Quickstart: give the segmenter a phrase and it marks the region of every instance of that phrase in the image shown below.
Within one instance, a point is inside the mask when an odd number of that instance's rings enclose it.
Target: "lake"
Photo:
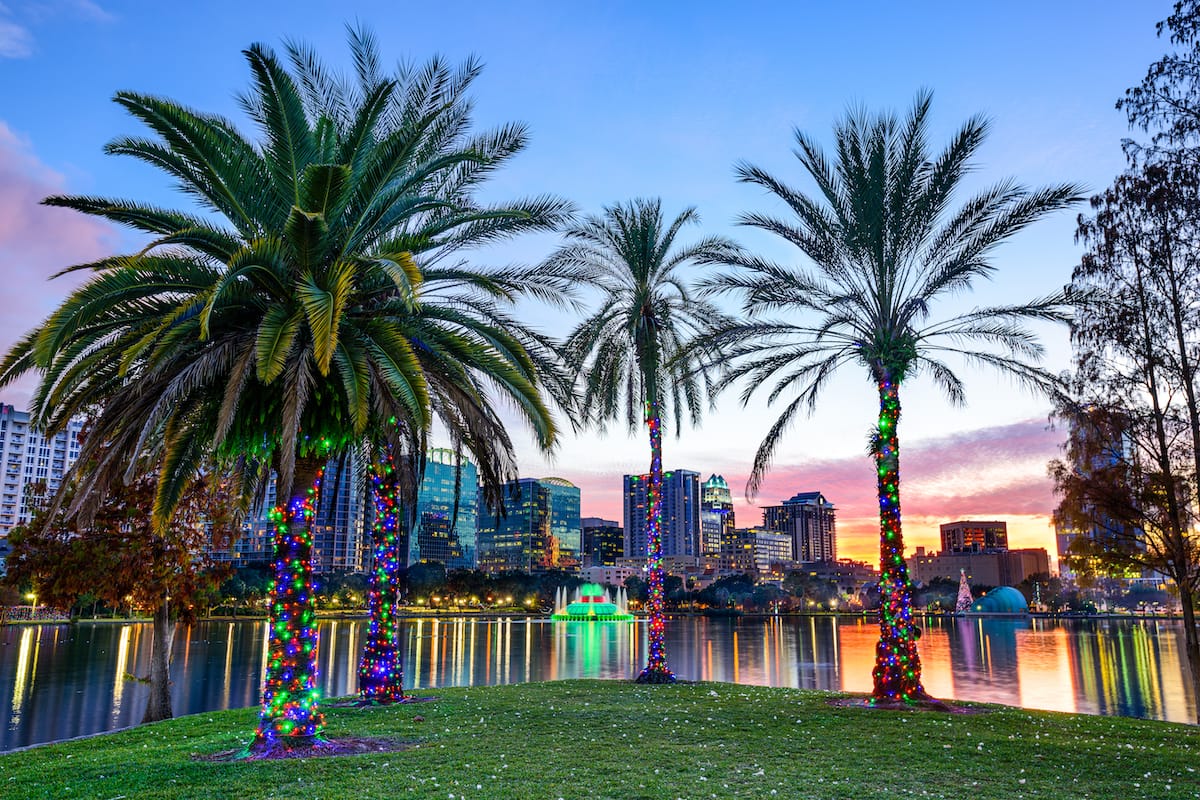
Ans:
[[[1030,708],[1194,722],[1196,699],[1191,696],[1181,622],[1160,620],[959,619],[929,619],[920,643],[926,689],[936,697],[1003,703]],[[147,623],[97,622],[0,627],[0,750],[133,725],[142,719],[148,688],[125,677],[148,674],[151,629]],[[496,620],[445,617],[406,619],[400,629],[406,643],[405,687],[419,693],[442,686],[481,685],[575,678],[629,679],[639,672],[645,661],[645,622],[615,623],[554,622],[519,618]],[[878,624],[861,618],[809,617],[723,618],[683,617],[668,620],[668,662],[679,678],[869,693]],[[257,705],[265,654],[266,623],[261,621],[205,621],[177,632],[174,655],[174,709],[177,715]],[[327,697],[356,692],[356,667],[366,620],[322,620],[319,626],[319,673]]]

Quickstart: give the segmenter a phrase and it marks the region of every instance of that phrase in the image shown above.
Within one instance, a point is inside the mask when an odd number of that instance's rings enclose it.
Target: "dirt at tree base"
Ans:
[[[418,747],[421,742],[413,740],[400,740],[376,737],[338,737],[327,739],[320,739],[312,743],[287,745],[279,744],[272,747],[258,750],[247,748],[224,751],[209,755],[194,754],[192,760],[210,762],[231,762],[261,760],[303,759],[375,753],[400,752]]]
[[[949,703],[932,698],[923,699],[912,703],[901,701],[875,701],[870,697],[849,697],[833,698],[826,701],[829,706],[840,708],[859,708],[889,711],[932,712],[968,715],[989,713],[995,709],[974,705],[964,705]]]

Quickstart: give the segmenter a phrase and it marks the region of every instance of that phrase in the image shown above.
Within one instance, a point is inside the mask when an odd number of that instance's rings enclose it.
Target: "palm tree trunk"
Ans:
[[[668,669],[665,648],[664,581],[662,542],[662,447],[661,422],[656,404],[651,402],[647,404],[646,418],[650,436],[651,458],[647,497],[646,523],[648,568],[648,595],[647,606],[650,616],[647,665],[637,678],[637,683],[675,683],[675,675]]]
[[[397,496],[396,473],[389,461],[372,468],[372,488],[375,510],[373,541],[374,565],[369,578],[368,595],[369,628],[358,671],[360,701],[365,704],[389,704],[405,700],[403,688],[403,660],[397,639],[398,628],[396,615],[400,562],[398,528],[401,512]]]
[[[911,702],[928,698],[921,683],[921,667],[916,640],[920,634],[912,620],[912,585],[905,560],[901,523],[899,484],[899,451],[897,428],[900,413],[899,384],[886,375],[878,383],[880,406],[877,435],[874,445],[880,508],[881,593],[880,638],[877,645],[873,697],[873,703]]]
[[[150,667],[150,693],[142,723],[154,722],[172,718],[173,712],[170,691],[170,666],[175,626],[170,616],[169,599],[165,598],[156,610],[153,621],[152,653]]]
[[[271,511],[271,519],[275,526],[274,542],[275,578],[270,592],[268,657],[259,724],[252,750],[266,750],[278,745],[286,747],[310,745],[319,739],[324,727],[324,718],[319,709],[319,690],[317,686],[317,646],[316,609],[312,575],[313,523],[322,473],[322,460],[315,458],[297,458],[291,496]]]

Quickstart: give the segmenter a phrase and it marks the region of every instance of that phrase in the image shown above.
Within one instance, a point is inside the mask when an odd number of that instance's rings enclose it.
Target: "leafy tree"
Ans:
[[[1167,575],[1178,587],[1185,625],[1185,645],[1196,691],[1200,693],[1200,637],[1196,633],[1195,608],[1200,587],[1200,535],[1195,528],[1200,515],[1200,397],[1196,388],[1200,359],[1195,345],[1200,332],[1200,163],[1166,158],[1134,165],[1092,201],[1092,215],[1079,218],[1078,238],[1087,248],[1071,279],[1082,300],[1071,332],[1075,359],[1073,398],[1059,409],[1070,428],[1065,457],[1050,464],[1060,502],[1055,516],[1062,526],[1086,533],[1074,543],[1068,562],[1086,578],[1151,570]]]
[[[447,573],[444,565],[439,562],[420,562],[410,566],[406,573],[407,584],[410,592],[419,595],[423,595],[435,591],[445,590]]]
[[[1141,83],[1126,90],[1124,97],[1117,101],[1117,108],[1125,111],[1131,126],[1152,134],[1148,147],[1132,141],[1125,141],[1127,153],[1137,161],[1141,155],[1152,161],[1161,160],[1190,162],[1192,166],[1200,165],[1200,45],[1200,3],[1196,0],[1180,0],[1174,4],[1172,14],[1156,25],[1158,37],[1166,36],[1174,50],[1150,65]]]
[[[748,488],[751,495],[759,488],[779,443],[801,409],[812,410],[835,371],[849,364],[865,368],[879,395],[879,416],[870,441],[880,503],[881,586],[884,596],[872,694],[876,703],[914,702],[925,698],[912,614],[912,586],[904,556],[901,526],[898,422],[901,384],[923,373],[931,377],[953,403],[964,403],[964,387],[945,357],[995,368],[1040,391],[1054,386],[1054,378],[1035,365],[1044,351],[1024,321],[1065,319],[1064,297],[1057,295],[1022,304],[980,308],[947,316],[933,315],[936,304],[995,274],[994,249],[1031,223],[1078,200],[1079,190],[1067,184],[1033,191],[1006,180],[952,208],[952,199],[987,133],[987,123],[978,116],[967,121],[941,153],[930,153],[928,141],[930,94],[922,92],[906,119],[854,111],[834,127],[836,156],[831,161],[808,134],[796,132],[797,159],[818,190],[809,197],[758,167],[743,163],[737,169],[740,180],[765,188],[785,203],[793,216],[787,219],[756,212],[742,215],[741,223],[779,235],[807,258],[807,267],[790,267],[750,254],[727,261],[737,269],[710,283],[710,290],[740,293],[748,319],[731,325],[712,341],[728,345],[730,367],[721,387],[745,378],[744,402],[763,386],[769,401],[791,397],[757,451]]]
[[[648,598],[648,586],[646,581],[637,576],[629,576],[623,582],[623,587],[626,589],[627,595],[631,600],[635,600],[641,604],[645,604]]]
[[[143,475],[127,485],[110,487],[88,525],[78,525],[60,508],[54,509],[47,494],[34,495],[38,509],[29,525],[12,529],[9,538],[12,548],[5,580],[10,584],[33,583],[41,602],[67,611],[84,597],[97,598],[112,606],[128,604],[153,615],[151,663],[148,682],[150,694],[142,722],[152,722],[172,717],[170,666],[176,620],[194,621],[196,606],[205,606],[209,593],[220,584],[224,572],[202,553],[209,542],[226,543],[236,534],[227,487],[215,479],[197,480],[186,488],[166,528],[152,524],[147,514],[154,498],[155,479]]]
[[[478,284],[476,303],[424,287],[463,282],[429,260],[447,231],[469,229],[456,242],[484,242],[506,230],[550,227],[567,208],[559,200],[536,199],[500,210],[474,205],[463,192],[427,195],[430,184],[468,185],[490,169],[488,145],[432,146],[426,132],[448,126],[437,141],[462,134],[461,118],[444,116],[438,71],[415,74],[411,87],[374,77],[373,64],[359,64],[368,91],[347,95],[353,103],[328,109],[323,85],[306,83],[308,62],[289,71],[268,47],[253,44],[245,53],[254,81],[240,102],[261,135],[252,141],[221,117],[191,110],[167,100],[121,91],[115,100],[152,130],[153,138],[123,137],[109,145],[108,152],[133,156],[169,173],[201,207],[201,215],[95,197],[54,197],[45,201],[130,226],[155,238],[138,253],[80,266],[93,274],[40,328],[23,338],[0,366],[0,386],[32,368],[45,372],[34,399],[34,418],[51,433],[81,410],[98,406],[94,439],[108,444],[105,458],[86,444],[80,460],[96,462],[88,480],[101,491],[144,458],[161,464],[153,520],[163,527],[198,468],[209,458],[231,463],[246,496],[272,469],[277,476],[271,633],[261,718],[252,749],[313,744],[324,730],[317,689],[311,522],[326,461],[359,447],[414,452],[436,415],[457,442],[508,442],[503,423],[492,406],[493,393],[507,397],[547,448],[556,432],[541,391],[543,361],[486,296],[506,297],[514,278],[504,269],[464,282]],[[514,471],[509,452],[502,445],[478,465],[486,485],[500,484]],[[427,92],[428,103],[407,104],[399,95],[406,91]]]
[[[807,608],[807,601],[812,600],[814,605],[828,606],[831,601],[838,597],[838,588],[835,581],[810,575],[802,571],[794,571],[787,574],[783,582],[784,591],[802,601],[801,608]]]
[[[734,243],[712,236],[686,246],[677,246],[676,238],[683,226],[700,222],[694,209],[688,208],[667,224],[659,200],[637,200],[604,208],[603,216],[590,216],[565,231],[567,242],[545,262],[555,272],[575,272],[581,281],[598,287],[603,294],[599,308],[572,331],[565,344],[566,359],[574,366],[582,384],[582,406],[590,421],[602,428],[623,416],[631,433],[641,421],[648,427],[651,449],[645,527],[647,536],[649,633],[648,662],[637,682],[662,683],[675,681],[666,661],[662,545],[662,417],[674,412],[677,435],[686,411],[694,425],[699,422],[704,395],[709,386],[708,369],[694,348],[696,340],[724,318],[714,306],[694,294],[682,270],[697,263],[731,258],[737,251]]]
[[[1058,576],[1053,576],[1048,573],[1037,573],[1028,576],[1015,587],[1020,591],[1032,609],[1038,603],[1044,604],[1050,612],[1057,612],[1063,607],[1064,599],[1063,595],[1064,589],[1062,580]]]
[[[957,599],[959,592],[959,582],[939,576],[931,579],[928,583],[915,590],[914,599],[915,604],[928,610],[952,611],[956,609]]]

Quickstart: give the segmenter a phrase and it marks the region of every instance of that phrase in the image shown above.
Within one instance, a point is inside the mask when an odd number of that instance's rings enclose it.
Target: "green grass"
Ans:
[[[1003,709],[972,715],[830,707],[827,693],[713,683],[645,687],[623,682],[565,681],[511,686],[436,690],[437,701],[389,708],[328,710],[329,735],[383,736],[422,742],[409,751],[290,761],[219,763],[193,760],[193,754],[212,754],[242,746],[253,729],[255,709],[200,714],[119,733],[0,756],[0,797],[25,798],[423,798],[499,800],[506,798],[815,798],[1167,798],[1200,797],[1200,728],[1148,721]]]

